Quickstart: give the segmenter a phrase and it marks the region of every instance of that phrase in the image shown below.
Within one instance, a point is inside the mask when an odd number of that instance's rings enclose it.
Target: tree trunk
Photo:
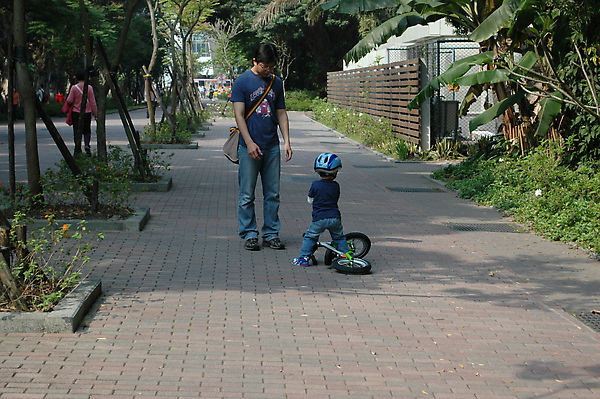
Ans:
[[[36,118],[36,110],[35,105],[36,97],[35,92],[28,74],[28,69],[26,51],[25,7],[24,2],[19,0],[14,0],[13,4],[14,10],[14,35],[17,77],[19,85],[20,96],[24,109],[24,114],[26,137],[26,157],[28,181],[31,199],[31,201],[36,202],[41,200],[42,190],[40,179],[40,171],[38,150],[37,143]]]
[[[99,114],[97,122],[97,150],[99,159],[106,161],[108,157],[106,138],[106,99],[111,87],[107,81],[102,87],[98,87],[96,95]],[[142,0],[127,0],[125,7],[125,16],[123,20],[122,26],[114,57],[111,63],[111,72],[115,72],[122,59],[125,49],[125,45],[131,22],[135,9]]]

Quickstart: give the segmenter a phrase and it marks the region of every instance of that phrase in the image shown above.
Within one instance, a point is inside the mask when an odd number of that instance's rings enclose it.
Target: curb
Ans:
[[[189,144],[142,144],[142,148],[151,149],[198,149],[198,144],[199,143],[196,142]]]
[[[158,182],[146,183],[140,182],[142,183],[133,183],[130,187],[132,191],[141,192],[147,191],[150,192],[168,192],[172,187],[172,177],[167,178],[163,176]]]
[[[133,215],[126,219],[118,220],[86,220],[86,230],[91,231],[142,231],[146,224],[150,218],[150,207],[133,207],[134,211]],[[81,219],[57,219],[56,222],[59,226],[64,224],[71,225],[75,225],[81,222]],[[29,228],[38,229],[46,226],[46,221],[38,219],[28,224]]]
[[[102,292],[101,280],[85,280],[59,302],[53,311],[44,313],[38,312],[5,312],[0,313],[0,333],[74,333],[78,328],[87,313],[93,304]]]

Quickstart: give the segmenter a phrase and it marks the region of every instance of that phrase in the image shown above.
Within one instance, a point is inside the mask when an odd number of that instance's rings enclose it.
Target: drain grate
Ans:
[[[389,190],[395,192],[402,192],[423,193],[437,193],[442,192],[444,191],[439,188],[423,187],[385,187]]]
[[[571,314],[596,332],[600,332],[600,314],[596,312],[570,312]]]
[[[493,232],[516,233],[524,233],[525,231],[520,227],[516,225],[508,223],[443,223],[448,227],[453,230],[461,231],[476,232],[478,231],[483,232]]]

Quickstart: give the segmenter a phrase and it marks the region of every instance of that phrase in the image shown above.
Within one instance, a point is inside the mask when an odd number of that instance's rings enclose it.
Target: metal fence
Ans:
[[[419,90],[434,78],[443,73],[456,61],[478,53],[480,45],[465,39],[457,38],[426,41],[405,47],[388,49],[387,59],[388,64],[337,72],[328,73],[328,98],[334,103],[376,116],[386,116],[393,120],[394,128],[398,136],[413,142],[420,142],[422,137],[429,142],[419,144],[424,148],[428,148],[441,138],[448,138],[474,141],[484,135],[497,134],[499,122],[495,120],[479,128],[474,132],[469,131],[469,122],[485,110],[487,105],[495,103],[491,90],[482,94],[470,107],[466,115],[459,117],[459,108],[468,93],[469,86],[456,88],[442,87],[432,96],[427,106],[422,108],[430,115],[422,115],[415,110],[409,112],[406,106]],[[404,78],[409,75],[390,73],[389,70],[401,66],[405,67],[410,65],[413,70],[410,83]],[[429,134],[423,135],[419,131],[422,125],[429,128]],[[393,82],[394,79],[405,79],[403,82]],[[413,80],[418,75],[419,81]],[[477,67],[469,72],[475,72]]]
[[[469,122],[475,117],[484,111],[488,104],[494,104],[491,91],[483,93],[470,107],[466,115],[458,117],[459,108],[468,93],[469,87],[461,87],[457,88],[441,87],[431,99],[431,137],[433,141],[443,138],[450,138],[468,140],[475,140],[482,135],[488,135],[495,134],[498,130],[498,122],[494,121],[480,127],[474,132],[469,132]],[[459,38],[455,39],[439,39],[426,42],[403,49],[391,49],[390,60],[397,57],[420,58],[425,68],[422,78],[425,84],[444,72],[456,61],[479,53],[479,44],[468,40]],[[476,72],[476,66],[469,73]]]

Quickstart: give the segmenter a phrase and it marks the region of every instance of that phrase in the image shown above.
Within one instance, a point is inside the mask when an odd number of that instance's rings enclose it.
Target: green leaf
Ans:
[[[536,128],[535,134],[539,136],[545,137],[554,118],[561,112],[562,102],[553,98],[545,98],[540,101],[540,110],[538,114],[538,124]],[[552,93],[558,97],[562,97],[561,93],[556,92]]]
[[[536,53],[532,51],[528,51],[530,52],[525,53],[519,62],[518,65],[529,70],[533,68],[533,66],[537,63],[539,59]],[[517,67],[517,68],[514,69],[516,73],[527,75],[528,73],[527,71]]]
[[[497,69],[493,70],[487,70],[478,72],[460,77],[453,82],[460,86],[470,86],[478,84],[493,83],[505,82],[510,80],[510,71],[503,69]]]
[[[514,18],[517,12],[523,4],[527,2],[527,0],[507,0],[480,24],[471,34],[468,39],[479,43],[488,39],[510,23]]]
[[[511,96],[499,102],[470,121],[469,126],[470,131],[474,131],[476,128],[492,121],[505,112],[508,108],[512,106],[522,99],[525,95],[525,91],[520,91]]]
[[[434,79],[418,93],[416,97],[408,104],[408,109],[414,109],[419,107],[424,102],[426,98],[432,96],[435,91],[439,89],[441,85],[455,82],[458,78],[462,76],[470,70],[472,66],[490,63],[493,59],[493,52],[484,52],[461,59],[455,62],[443,73]]]
[[[425,25],[430,21],[423,16],[415,12],[411,12],[398,15],[386,21],[374,29],[355,45],[345,56],[345,61],[357,61],[378,46],[385,43],[391,36],[401,36],[409,27],[419,25]],[[444,18],[440,14],[438,19]]]
[[[390,7],[394,7],[398,4],[396,0],[333,0],[320,5],[323,10],[328,10],[337,6],[339,6],[337,11],[341,13],[350,14],[366,11],[371,11]]]

